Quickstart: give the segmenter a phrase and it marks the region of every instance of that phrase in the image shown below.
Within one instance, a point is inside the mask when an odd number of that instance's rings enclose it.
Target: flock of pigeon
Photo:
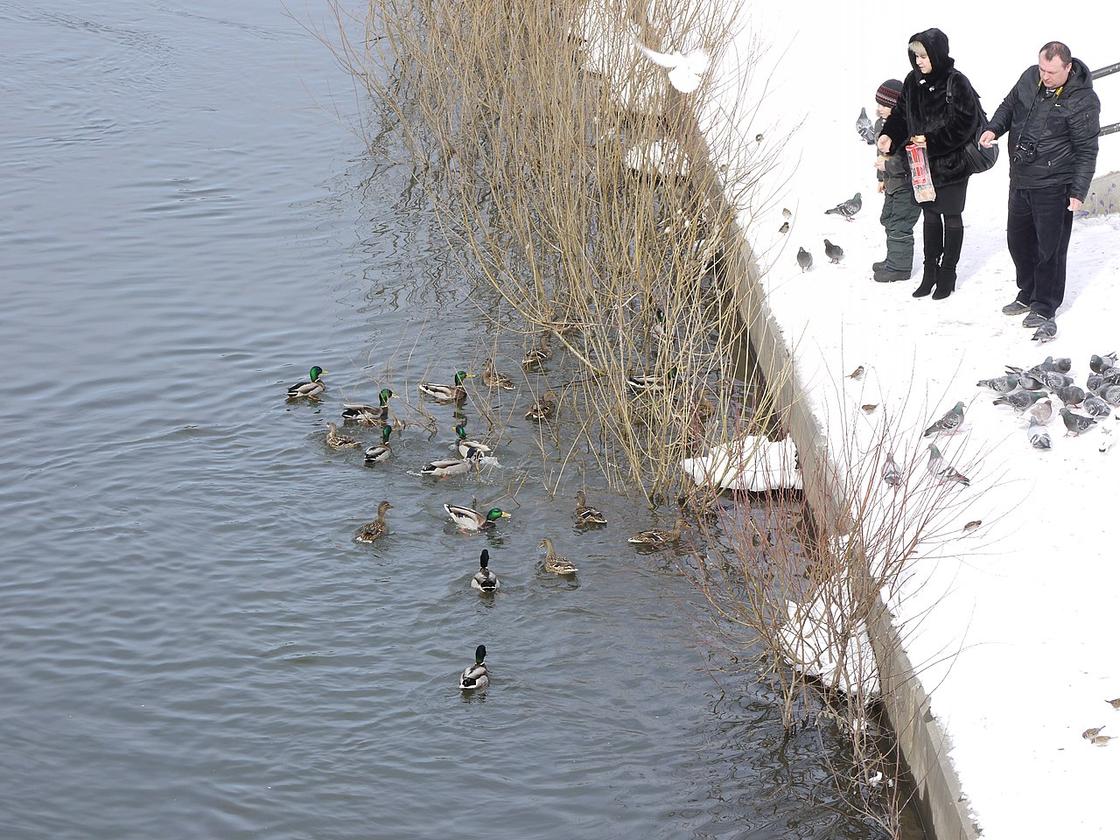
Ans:
[[[1077,385],[1070,371],[1072,366],[1069,358],[1047,358],[1041,363],[1029,369],[1008,366],[1004,375],[979,381],[978,386],[988,388],[1000,394],[993,404],[1010,406],[1020,414],[1029,411],[1028,439],[1036,449],[1050,449],[1051,439],[1046,427],[1053,414],[1053,402],[1048,398],[1051,394],[1062,403],[1059,413],[1067,430],[1067,435],[1078,436],[1090,430],[1120,405],[1120,369],[1117,365],[1117,354],[1112,352],[1104,355],[1092,355],[1089,362],[1090,372],[1083,387]],[[1080,414],[1072,410],[1078,406],[1086,413]],[[1110,444],[1103,443],[1100,450],[1105,452]]]
[[[466,474],[479,467],[493,451],[488,444],[467,438],[465,417],[460,410],[468,395],[464,382],[472,375],[458,370],[452,384],[425,382],[417,386],[421,394],[441,404],[454,404],[455,409],[458,458],[442,458],[431,461],[419,470],[420,476],[440,478]],[[356,437],[344,433],[335,422],[328,422],[325,443],[333,449],[364,449],[365,465],[374,465],[389,460],[392,455],[390,440],[395,427],[389,413],[389,401],[395,395],[390,388],[381,388],[377,404],[344,403],[341,413],[342,422],[380,428],[380,442],[368,446]],[[483,512],[461,505],[443,504],[451,520],[461,531],[476,532],[490,528],[511,514],[495,507]],[[288,401],[305,400],[318,403],[326,390],[323,378],[327,372],[317,365],[310,369],[308,379],[292,385],[287,391]],[[652,529],[641,531],[629,537],[629,543],[653,549],[663,548],[679,541],[684,523],[679,518],[674,530]],[[476,648],[475,662],[464,670],[459,681],[460,690],[479,690],[489,685],[484,644]],[[377,518],[359,527],[354,537],[357,542],[374,543],[388,532],[386,514],[393,506],[387,499],[378,505]],[[546,572],[561,576],[575,575],[578,570],[570,560],[557,554],[550,539],[544,537],[539,544],[546,551],[542,566]],[[471,588],[490,595],[500,588],[499,578],[489,567],[489,552],[482,549],[479,560],[479,569],[471,581]],[[607,521],[601,511],[587,504],[583,490],[577,492],[574,516],[577,527],[584,528],[606,525]],[[525,414],[526,419],[542,422],[555,416],[557,409],[556,395],[550,391],[535,401]],[[514,390],[513,380],[495,370],[493,359],[487,359],[482,371],[483,383],[491,389]],[[547,340],[542,339],[539,345],[528,351],[521,365],[527,369],[539,368],[552,355]],[[631,390],[637,393],[656,390],[661,383],[652,376],[632,376],[628,381]]]
[[[1044,450],[1051,448],[1052,441],[1047,427],[1054,414],[1054,402],[1049,398],[1052,394],[1062,405],[1058,412],[1065,426],[1067,436],[1078,436],[1092,429],[1115,408],[1120,408],[1120,370],[1116,351],[1103,355],[1092,355],[1089,364],[1091,372],[1083,388],[1075,384],[1069,372],[1072,366],[1071,359],[1047,357],[1043,362],[1027,369],[1007,365],[1005,375],[978,381],[977,386],[988,388],[1000,394],[992,404],[1011,407],[1017,414],[1029,413],[1027,436],[1032,447]],[[929,447],[928,472],[941,481],[969,486],[971,481],[946,461],[937,446],[932,442]],[[965,403],[960,401],[925,430],[923,437],[954,433],[962,426],[965,415]],[[901,485],[904,473],[889,452],[881,472],[882,480],[894,489]],[[1111,442],[1101,444],[1100,451],[1107,451]],[[1086,414],[1075,413],[1072,407],[1081,407]]]
[[[849,221],[862,209],[862,200],[861,193],[857,192],[852,198],[848,199],[825,211],[825,215],[836,214]],[[823,241],[825,254],[831,264],[839,264],[845,255],[843,249],[826,238]],[[799,247],[796,257],[797,262],[803,273],[813,268],[813,254],[803,247]],[[779,233],[788,233],[791,213],[788,209],[783,209],[783,214],[787,219],[779,229]]]

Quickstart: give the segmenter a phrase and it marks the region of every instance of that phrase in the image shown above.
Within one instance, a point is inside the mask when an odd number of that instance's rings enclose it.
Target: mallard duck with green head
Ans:
[[[389,442],[391,434],[393,430],[392,426],[387,424],[382,427],[382,442],[371,446],[366,449],[364,453],[364,459],[367,464],[372,463],[378,463],[387,460],[391,457],[392,453]]]
[[[458,439],[456,444],[458,451],[462,457],[466,459],[472,457],[472,453],[476,453],[479,457],[491,455],[492,451],[491,447],[478,441],[467,438],[466,425],[466,421],[462,421],[455,428]]]
[[[472,588],[476,589],[482,592],[493,592],[500,588],[500,582],[494,572],[489,569],[489,555],[488,550],[482,549],[479,560],[479,570],[473,577],[471,583]]]
[[[650,529],[638,532],[628,539],[629,544],[660,548],[679,542],[683,531],[687,526],[683,519],[678,516],[675,526],[672,530],[660,529]]]
[[[487,666],[485,665],[486,649],[484,645],[477,645],[474,664],[466,667],[459,678],[459,690],[481,690],[487,688],[490,682]]]
[[[342,418],[347,421],[351,421],[374,425],[386,422],[388,418],[388,400],[394,396],[392,390],[388,388],[382,388],[379,393],[379,405],[375,406],[367,404],[345,403],[342,413]]]
[[[464,382],[470,375],[466,372],[461,370],[456,372],[453,385],[440,384],[428,382],[418,384],[418,391],[440,402],[458,402],[466,399],[467,393]]]
[[[355,540],[364,543],[373,543],[387,532],[387,525],[385,521],[385,513],[393,507],[388,500],[384,500],[378,505],[377,518],[373,521],[363,525],[355,532]]]
[[[511,514],[498,508],[493,508],[484,514],[467,507],[449,504],[444,504],[444,508],[453,522],[462,530],[475,531],[491,526],[497,521],[503,518],[510,518]]]
[[[586,499],[584,491],[582,489],[576,492],[576,501],[575,516],[577,525],[582,527],[589,526],[606,525],[607,521],[600,510],[586,504]]]
[[[287,395],[289,399],[309,398],[316,399],[325,391],[325,384],[321,379],[328,372],[316,365],[309,369],[309,380],[298,382],[288,388]]]
[[[533,420],[539,422],[549,419],[555,416],[557,405],[557,396],[554,391],[549,390],[535,401],[525,415],[526,419]]]
[[[546,549],[546,555],[544,559],[544,568],[546,571],[557,575],[564,576],[575,574],[579,570],[570,560],[557,554],[550,538],[544,538],[539,542],[539,547]]]
[[[512,379],[496,370],[493,358],[487,358],[484,363],[482,371],[482,379],[484,384],[491,388],[497,388],[505,390],[514,390],[514,384]]]
[[[361,446],[361,441],[343,434],[339,430],[336,424],[332,422],[327,422],[326,444],[334,449],[353,448],[357,448]]]

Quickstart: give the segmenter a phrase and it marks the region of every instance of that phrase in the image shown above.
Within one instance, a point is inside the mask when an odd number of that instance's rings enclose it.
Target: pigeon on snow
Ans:
[[[962,424],[964,417],[964,403],[959,401],[955,406],[943,415],[940,419],[936,421],[926,429],[923,436],[929,436],[932,434],[939,434],[943,432],[953,432]]]
[[[1048,399],[1038,402],[1031,408],[1030,413],[1032,424],[1047,425],[1050,421],[1053,414],[1053,403]]]
[[[1010,375],[1002,376],[989,379],[984,379],[977,382],[977,387],[985,387],[1002,394],[1010,393],[1018,387],[1018,375]]]
[[[1090,391],[1097,391],[1104,385],[1104,377],[1100,374],[1094,374],[1096,373],[1088,375],[1086,382],[1086,388]]]
[[[1072,385],[1057,389],[1056,394],[1066,406],[1073,405],[1077,405],[1083,402],[1086,396],[1085,392],[1078,386]]]
[[[876,141],[876,137],[873,123],[867,114],[865,107],[862,107],[856,122],[856,128],[859,135],[869,145],[874,145]]]
[[[934,444],[929,444],[930,457],[927,468],[930,473],[938,477],[944,482],[958,483],[964,486],[970,486],[970,480],[953,467],[945,464],[942,454]]]
[[[862,208],[862,202],[861,193],[857,192],[852,198],[845,201],[826,211],[825,214],[837,214],[850,221],[854,215]]]
[[[1037,390],[1035,391],[1020,391],[1002,396],[993,401],[993,405],[1009,405],[1016,409],[1016,411],[1021,412],[1025,410],[1039,400],[1047,396],[1045,391]]]
[[[1057,334],[1057,327],[1055,319],[1051,318],[1044,321],[1036,330],[1030,340],[1045,343],[1055,339]]]
[[[888,453],[881,473],[883,481],[889,486],[896,489],[901,483],[902,479],[902,474],[901,470],[893,457],[893,453]]]
[[[702,75],[706,72],[710,64],[710,57],[704,49],[696,49],[684,54],[678,53],[663,53],[657,52],[640,43],[638,45],[643,54],[652,62],[668,70],[668,79],[674,88],[683,93],[693,92],[699,87]]]
[[[1028,437],[1032,446],[1037,449],[1047,450],[1051,448],[1051,440],[1049,434],[1044,425],[1033,422],[1028,426]]]
[[[800,247],[797,256],[797,261],[803,272],[809,270],[812,266],[813,262],[812,255],[802,247]]]
[[[1113,407],[1120,407],[1120,386],[1113,385],[1105,388],[1097,394]]]
[[[832,243],[827,239],[824,239],[824,250],[831,263],[836,264],[840,262],[843,259],[844,255],[843,249],[839,246]]]
[[[1045,387],[1044,383],[1037,377],[1042,375],[1040,371],[1037,375],[1015,369],[1012,375],[1017,375],[1018,386],[1024,390],[1032,391],[1041,389]]]
[[[1087,396],[1083,403],[1083,408],[1087,414],[1093,417],[1106,417],[1111,413],[1111,409],[1107,402],[1095,395]]]
[[[1060,413],[1067,430],[1067,435],[1077,436],[1093,427],[1097,423],[1096,419],[1077,414],[1071,411],[1067,408],[1061,408]]]
[[[1110,353],[1102,355],[1092,354],[1089,364],[1091,372],[1099,374],[1103,373],[1105,370],[1116,366],[1117,362],[1117,353],[1114,351]]]
[[[1073,377],[1056,371],[1044,371],[1039,374],[1039,377],[1049,390],[1056,392],[1063,388],[1073,385],[1074,381]]]
[[[1056,371],[1062,373],[1069,373],[1072,366],[1072,360],[1066,357],[1062,357],[1055,359],[1051,356],[1047,356],[1044,361],[1027,370],[1028,373],[1035,374],[1046,371]]]

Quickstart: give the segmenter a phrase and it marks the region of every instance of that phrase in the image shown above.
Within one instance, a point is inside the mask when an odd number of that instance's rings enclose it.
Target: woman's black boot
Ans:
[[[941,260],[943,247],[943,230],[941,216],[924,210],[923,239],[924,267],[922,279],[918,288],[912,293],[912,297],[919,298],[929,295],[937,282],[938,271]]]
[[[920,285],[912,294],[913,297],[918,298],[929,295],[934,288],[937,282],[939,268],[935,261],[932,263],[928,261],[924,265],[924,269],[922,279]]]
[[[943,266],[938,269],[935,289],[932,295],[932,299],[937,300],[948,298],[955,290],[956,273],[955,268],[947,268]]]
[[[963,225],[959,216],[946,218],[944,237],[944,251],[937,274],[936,288],[932,296],[935,300],[947,299],[955,290],[955,284],[957,277],[956,270],[963,244]]]

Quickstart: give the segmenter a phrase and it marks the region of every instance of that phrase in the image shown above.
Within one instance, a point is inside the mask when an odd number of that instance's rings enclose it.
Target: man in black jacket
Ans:
[[[989,148],[996,138],[1009,132],[1010,178],[1007,230],[1008,247],[1015,266],[1018,295],[1002,311],[1010,316],[1028,312],[1023,325],[1033,328],[1052,318],[1065,297],[1066,259],[1074,212],[1082,207],[1095,170],[1098,147],[1100,102],[1092,87],[1091,73],[1083,62],[1072,57],[1069,47],[1057,41],[1042,46],[1037,63],[1026,70],[993,115],[988,128],[980,137],[980,144]]]

